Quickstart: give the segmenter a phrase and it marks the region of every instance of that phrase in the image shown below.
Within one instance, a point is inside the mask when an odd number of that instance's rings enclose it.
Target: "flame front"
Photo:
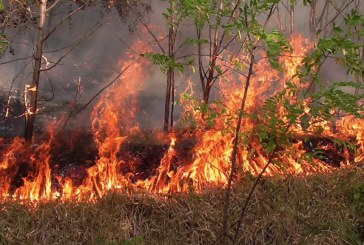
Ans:
[[[140,189],[156,193],[164,193],[198,191],[214,186],[225,187],[228,181],[230,171],[234,134],[225,130],[236,127],[238,111],[243,95],[245,76],[240,76],[237,83],[230,82],[237,77],[224,77],[220,82],[222,107],[212,102],[210,106],[220,113],[213,125],[207,125],[206,115],[200,110],[195,110],[196,101],[182,100],[185,113],[190,113],[200,126],[192,134],[196,138],[191,159],[184,162],[177,161],[180,153],[177,147],[179,137],[176,131],[167,137],[168,146],[157,168],[146,178],[137,178],[138,170],[133,162],[122,158],[122,152],[127,141],[141,131],[137,119],[138,97],[143,88],[152,64],[129,53],[130,59],[120,63],[125,67],[129,67],[117,83],[104,94],[94,108],[92,114],[92,129],[98,156],[93,165],[85,170],[87,174],[80,185],[73,183],[72,179],[65,176],[58,175],[52,171],[52,145],[55,139],[51,129],[47,139],[40,145],[30,146],[22,139],[18,138],[7,144],[2,140],[2,156],[0,160],[0,195],[2,199],[11,199],[36,201],[45,200],[82,200],[95,201],[111,190],[127,191]],[[294,52],[288,57],[282,57],[280,61],[285,71],[284,75],[272,69],[266,60],[262,59],[256,64],[245,110],[250,113],[262,106],[264,100],[288,87],[289,82],[300,88],[305,87],[295,75],[297,70],[311,45],[300,36],[292,36],[291,43]],[[299,123],[294,123],[291,132],[297,139],[290,147],[280,149],[273,163],[266,169],[266,175],[280,174],[284,173],[309,174],[316,171],[329,171],[333,168],[317,158],[309,160],[305,157],[304,137],[305,131]],[[346,140],[348,139],[357,141],[358,152],[352,162],[361,162],[364,158],[364,150],[363,135],[364,121],[348,115],[335,123],[336,133],[332,133],[332,123],[313,119],[309,123],[309,130],[313,131],[317,124],[326,129],[321,133],[325,136]],[[238,158],[238,173],[247,172],[256,175],[260,173],[269,160],[264,147],[252,138],[245,138],[248,142],[239,143]],[[244,118],[242,124],[242,133],[248,135],[255,130],[255,123],[252,119]],[[277,117],[284,122],[289,121],[286,109],[283,105],[277,103]],[[148,51],[148,47],[142,41],[136,41],[132,48],[136,53]],[[345,152],[346,158],[339,164],[346,165],[350,162],[350,153]],[[310,97],[305,102],[305,113],[310,111]],[[293,102],[298,99],[288,92],[285,96]],[[247,57],[239,57],[244,63]],[[188,133],[184,133],[183,137],[188,137]],[[189,93],[193,93],[191,85]]]

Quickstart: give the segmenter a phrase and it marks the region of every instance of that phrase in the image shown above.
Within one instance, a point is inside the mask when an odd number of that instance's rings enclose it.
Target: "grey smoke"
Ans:
[[[136,28],[134,33],[130,31],[130,22],[121,19],[116,9],[112,7],[108,13],[101,14],[102,4],[96,4],[77,14],[69,21],[65,22],[51,37],[45,45],[46,52],[69,46],[76,40],[89,31],[99,20],[104,24],[87,39],[78,46],[53,69],[47,73],[43,73],[40,82],[42,99],[52,99],[52,86],[54,93],[53,101],[41,103],[43,107],[57,108],[64,113],[73,99],[76,81],[80,81],[84,89],[82,99],[77,103],[81,105],[85,103],[104,86],[112,80],[120,69],[118,64],[127,48],[120,39],[130,44],[137,38],[148,39]],[[165,77],[155,65],[153,71],[145,83],[145,87],[140,95],[140,112],[139,119],[145,128],[161,128],[164,109],[165,83]],[[13,89],[23,92],[25,83],[30,83],[31,75],[31,59],[0,65],[0,89],[7,91],[14,79]],[[28,28],[9,29],[7,32],[9,37],[14,37],[13,47],[15,55],[7,51],[0,63],[12,60],[31,56],[34,48],[35,26],[28,26]],[[147,14],[145,21],[155,26],[165,28],[165,21],[162,14],[166,7],[166,3],[161,1],[151,1],[152,12]],[[325,81],[348,79],[343,68],[331,61],[323,68],[322,77]],[[308,37],[308,20],[309,10],[301,2],[296,9],[296,18],[295,29]],[[92,108],[92,104],[84,112],[71,120],[70,127],[77,126],[88,126],[87,122]],[[68,4],[64,4],[50,19],[48,28],[51,29],[69,10]],[[185,73],[181,76],[176,72],[176,83],[180,85],[177,91],[183,91],[190,72],[187,68]],[[182,39],[186,37],[195,38],[195,32],[186,24],[180,32]],[[67,49],[44,54],[48,61],[56,61]],[[271,23],[272,28],[278,24],[277,20]],[[290,17],[286,15],[280,17],[285,20]],[[213,94],[218,95],[218,91],[214,89]],[[319,4],[319,9],[322,8],[322,0]],[[280,5],[280,9],[283,13],[284,8]],[[197,82],[196,87],[198,92],[199,85]],[[177,113],[181,108],[177,108]]]

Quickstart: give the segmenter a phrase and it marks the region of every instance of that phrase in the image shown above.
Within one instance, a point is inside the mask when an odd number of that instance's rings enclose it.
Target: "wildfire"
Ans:
[[[140,173],[135,161],[123,157],[124,147],[128,140],[141,131],[137,119],[138,96],[143,87],[143,81],[147,80],[148,71],[152,66],[144,59],[137,60],[134,54],[128,54],[131,59],[120,62],[125,66],[130,66],[117,83],[103,95],[92,111],[92,128],[94,141],[99,155],[93,165],[86,169],[85,177],[79,185],[68,176],[59,175],[54,169],[56,164],[52,158],[52,148],[55,140],[54,131],[50,130],[42,144],[30,146],[19,137],[7,144],[1,139],[0,178],[0,199],[11,199],[37,201],[44,200],[84,200],[93,201],[101,197],[110,190],[126,191],[130,189],[140,189],[156,193],[200,191],[211,186],[224,187],[228,181],[230,169],[234,135],[229,129],[236,127],[236,117],[243,94],[245,76],[223,78],[220,82],[221,96],[221,105],[213,102],[210,107],[220,113],[212,125],[206,126],[206,115],[200,110],[196,110],[196,101],[186,99],[182,102],[185,112],[191,113],[201,127],[196,128],[192,134],[196,139],[192,145],[191,157],[179,157],[185,153],[178,146],[180,140],[189,135],[175,132],[162,142],[168,145],[160,160],[160,164],[144,178],[138,177]],[[310,46],[301,36],[293,36],[291,40],[293,51],[289,56],[282,56],[280,61],[285,71],[283,74],[271,68],[265,58],[257,62],[249,91],[246,112],[250,113],[259,108],[265,99],[283,90],[290,83],[300,88],[305,87],[295,75],[297,70]],[[327,151],[342,151],[334,146],[321,145],[321,141],[305,143],[305,130],[297,123],[292,125],[291,135],[296,139],[290,147],[279,149],[274,160],[266,170],[266,175],[283,174],[281,173],[309,174],[316,171],[329,171],[333,168],[323,160],[318,158],[308,159],[306,152],[317,147]],[[339,163],[342,165],[362,161],[364,157],[363,131],[364,121],[353,117],[345,117],[335,123],[336,133],[332,133],[333,122],[311,121],[307,131],[312,132],[318,122],[324,130],[321,135],[346,140],[356,140],[358,152],[353,160],[347,149],[341,154],[346,157]],[[255,130],[255,122],[249,118],[244,118],[242,125],[243,138],[238,151],[238,173],[247,172],[257,176],[269,161],[265,147],[249,135]],[[276,104],[277,112],[281,121],[288,122],[287,112],[282,104]],[[142,41],[136,41],[131,48],[141,53],[149,49]],[[310,97],[304,101],[306,114],[310,111]],[[285,96],[293,102],[298,99],[288,92]],[[188,93],[193,93],[191,84]],[[231,83],[234,79],[240,82]]]

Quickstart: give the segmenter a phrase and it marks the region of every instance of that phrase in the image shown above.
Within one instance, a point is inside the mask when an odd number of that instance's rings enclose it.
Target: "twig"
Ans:
[[[249,204],[255,190],[262,177],[268,168],[274,158],[278,148],[278,144],[276,142],[275,147],[272,152],[268,161],[259,175],[256,180],[244,204],[244,205],[241,210],[241,213],[236,225],[235,233],[233,241],[233,244],[236,244],[240,230],[242,225],[243,219],[244,218]]]
[[[232,182],[236,169],[237,151],[238,153],[239,137],[240,131],[243,115],[245,108],[247,97],[247,96],[253,72],[254,61],[255,63],[253,51],[251,51],[250,54],[250,62],[248,74],[246,81],[243,98],[241,104],[240,110],[239,111],[238,120],[236,128],[235,133],[233,144],[233,150],[231,158],[232,158],[231,163],[231,170],[229,176],[227,190],[226,188],[225,203],[223,213],[224,216],[223,221],[223,228],[222,233],[226,233],[228,224],[229,209],[230,203],[230,198],[232,190],[231,185],[232,187]]]
[[[142,20],[138,14],[131,5],[129,1],[127,0],[127,3],[129,7],[132,11],[140,23],[145,27],[148,32],[152,37],[164,55],[166,53],[161,44],[160,45],[160,41],[158,39],[143,20]]]
[[[59,21],[45,36],[42,41],[43,41],[47,40],[54,31],[56,31],[59,26],[63,24],[66,20],[70,18],[77,13],[89,5],[93,1],[89,1],[83,4],[78,8],[71,12],[66,16],[62,18],[63,19]]]
[[[71,111],[63,126],[63,128],[64,130],[70,118],[74,115],[79,113],[85,109],[88,105],[92,103],[93,100],[97,97],[104,91],[109,87],[113,85],[121,76],[122,74],[132,66],[132,63],[129,64],[129,65],[122,69],[110,83],[105,86],[94,95],[86,104],[76,111]],[[142,56],[140,56],[133,60],[136,61]]]
[[[56,62],[51,62],[54,64],[49,67],[44,69],[41,69],[41,71],[48,71],[55,67],[56,66],[69,54],[80,44],[89,37],[104,24],[98,22],[90,31],[81,38],[76,41],[69,49],[69,50],[62,55]]]

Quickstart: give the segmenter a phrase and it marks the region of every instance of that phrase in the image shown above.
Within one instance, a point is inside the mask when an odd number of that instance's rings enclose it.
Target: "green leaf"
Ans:
[[[0,54],[2,54],[4,49],[10,44],[10,42],[6,40],[4,35],[0,35]]]
[[[150,53],[148,52],[140,55],[143,57],[145,57],[151,61],[152,61],[153,64],[159,65],[161,70],[163,73],[167,73],[169,69],[174,68],[181,72],[182,72],[184,67],[182,63],[178,62],[175,61],[172,57],[162,54],[154,53]]]
[[[284,36],[281,32],[277,30],[273,30],[272,32],[267,34],[265,40],[267,44],[268,49],[267,54],[269,63],[273,66],[272,67],[278,70],[283,71],[283,69],[279,62],[279,59],[282,53],[283,53],[290,50],[290,46],[288,42]]]
[[[0,12],[4,11],[5,9],[5,7],[2,0],[0,2]]]
[[[123,245],[143,245],[144,243],[144,238],[139,236],[132,238],[128,240],[123,241],[122,244]]]
[[[354,193],[353,198],[353,199],[357,201],[358,200],[360,200],[361,196],[361,194],[359,193]]]
[[[223,75],[223,72],[220,66],[219,65],[215,65],[215,68],[219,76],[220,74],[220,76]]]

